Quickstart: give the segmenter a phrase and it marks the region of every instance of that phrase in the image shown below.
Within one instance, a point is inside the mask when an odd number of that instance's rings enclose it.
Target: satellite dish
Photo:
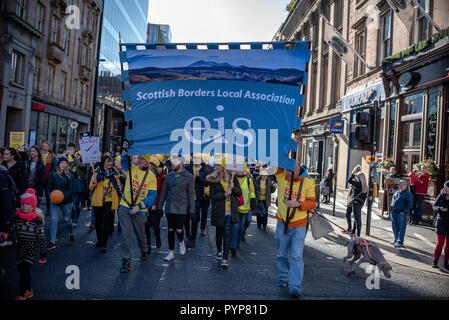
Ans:
[[[74,121],[73,120],[70,124],[70,126],[72,129],[76,129],[78,126],[78,122]]]

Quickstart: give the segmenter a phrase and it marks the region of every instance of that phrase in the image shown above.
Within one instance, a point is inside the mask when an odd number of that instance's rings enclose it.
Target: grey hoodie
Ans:
[[[166,177],[162,192],[158,206],[158,210],[162,210],[165,202],[165,213],[182,214],[187,215],[189,212],[192,216],[195,212],[195,206],[193,186],[195,177],[184,169],[178,173],[174,171],[170,172]]]

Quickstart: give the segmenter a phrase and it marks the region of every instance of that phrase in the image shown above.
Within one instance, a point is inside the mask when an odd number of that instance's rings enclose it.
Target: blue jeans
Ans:
[[[195,213],[193,217],[192,216],[191,237],[194,242],[196,239],[197,234],[197,230],[200,219],[200,212],[201,214],[201,230],[205,230],[206,229],[208,210],[210,204],[210,200],[196,200],[195,203]]]
[[[276,264],[276,270],[279,284],[283,284],[288,281],[290,293],[302,291],[302,283],[304,271],[303,253],[306,234],[306,227],[289,228],[286,236],[284,233],[284,224],[278,220],[276,228],[276,245],[277,249]],[[290,263],[289,260],[289,254],[290,256]]]
[[[392,227],[394,235],[394,243],[396,243],[403,244],[406,230],[407,222],[407,214],[393,213],[391,215]]]
[[[50,242],[55,242],[57,233],[59,211],[61,211],[64,219],[66,222],[67,227],[70,235],[74,234],[73,233],[73,229],[71,217],[71,209],[72,203],[70,203],[62,205],[58,205],[51,203],[50,204],[50,223],[49,227],[50,235]]]
[[[225,216],[224,225],[225,226],[217,226],[216,229],[216,241],[217,251],[221,253],[223,248],[223,260],[227,260],[229,253],[231,237],[231,231],[234,225],[236,225],[237,224],[232,224],[231,220],[231,216],[229,215],[230,216]]]
[[[423,202],[424,195],[416,194],[416,206],[414,212],[413,222],[418,223],[416,222],[421,222],[422,218]]]
[[[251,223],[252,215],[251,210],[249,210],[248,213],[239,213],[239,223],[233,225],[231,239],[231,243],[229,247],[234,248],[238,247],[245,234],[245,230],[248,228]]]
[[[72,214],[72,218],[74,222],[78,222],[80,215],[80,202],[81,198],[79,193],[73,193],[73,203]]]
[[[95,218],[94,207],[92,207],[91,210],[91,222],[95,222]]]

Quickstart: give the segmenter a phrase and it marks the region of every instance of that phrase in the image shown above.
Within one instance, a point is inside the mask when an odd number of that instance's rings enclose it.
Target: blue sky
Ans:
[[[290,0],[149,0],[149,23],[170,24],[172,33],[172,42],[178,43],[185,42],[256,42],[271,41],[276,32],[289,13],[284,9]]]

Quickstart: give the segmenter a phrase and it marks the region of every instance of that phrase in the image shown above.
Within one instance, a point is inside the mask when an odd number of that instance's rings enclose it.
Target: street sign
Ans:
[[[343,120],[340,118],[331,118],[330,121],[330,133],[343,134],[344,132],[344,120]]]
[[[372,157],[370,156],[366,156],[366,162],[369,163],[372,161]],[[377,163],[379,159],[378,158],[376,155],[374,158],[374,162]]]

